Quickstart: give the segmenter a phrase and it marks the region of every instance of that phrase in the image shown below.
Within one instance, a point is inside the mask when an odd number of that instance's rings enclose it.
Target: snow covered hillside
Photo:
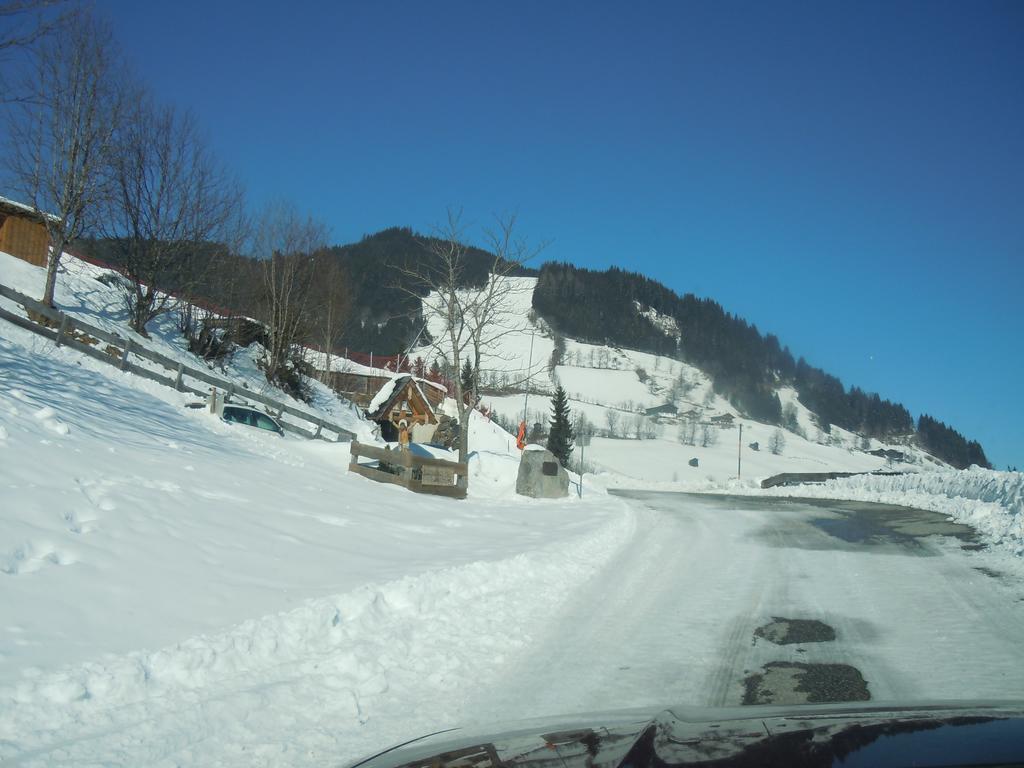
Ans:
[[[569,338],[560,341],[565,350],[557,354],[556,335],[532,310],[531,301],[536,278],[501,278],[509,284],[507,304],[502,320],[504,331],[498,344],[485,350],[481,365],[484,407],[492,409],[503,422],[516,424],[525,416],[528,424],[547,424],[550,417],[550,395],[559,383],[567,392],[575,418],[584,417],[599,435],[582,453],[588,471],[598,472],[609,485],[633,486],[656,484],[683,489],[702,489],[736,484],[739,457],[742,479],[754,483],[779,472],[870,471],[884,468],[915,471],[946,466],[913,446],[881,444],[832,425],[829,435],[818,428],[813,414],[800,403],[793,388],[781,387],[778,392],[784,410],[789,409],[793,418],[789,429],[781,430],[781,445],[775,454],[769,448],[777,427],[742,418],[732,405],[713,391],[711,379],[697,368],[677,360],[638,351],[583,343]],[[427,316],[427,328],[442,354],[450,354],[441,317]],[[705,432],[702,425],[685,445],[685,425],[689,418],[702,424],[716,419],[720,422]],[[907,461],[894,463],[866,451],[890,448],[903,452]],[[646,410],[668,405],[675,407],[676,414],[647,415]],[[668,335],[686,334],[686,330],[657,319]],[[418,352],[428,359],[434,350],[423,348]]]
[[[0,322],[0,721],[0,760],[36,765],[112,762],[134,765],[191,762],[210,764],[338,764],[402,738],[458,723],[467,692],[491,679],[504,660],[526,645],[549,613],[630,537],[633,517],[621,501],[604,496],[544,503],[512,496],[508,437],[481,418],[471,427],[481,450],[471,460],[471,497],[464,502],[417,495],[348,474],[349,445],[284,437],[221,422],[203,410],[183,407],[195,398],[117,370]],[[62,307],[124,333],[109,286],[97,281],[95,268],[70,259],[57,296]],[[0,255],[0,282],[37,294],[43,271]],[[365,434],[368,426],[328,391],[320,391],[315,403]],[[261,386],[252,360],[242,355],[229,372],[252,387]],[[169,354],[187,355],[169,328],[151,341]]]

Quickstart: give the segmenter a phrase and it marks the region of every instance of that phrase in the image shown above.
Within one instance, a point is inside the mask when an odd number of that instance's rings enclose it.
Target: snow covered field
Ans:
[[[777,390],[783,408],[793,408],[795,430],[781,430],[785,445],[777,456],[768,451],[776,427],[741,417],[733,405],[713,391],[711,379],[702,371],[679,360],[638,351],[585,343],[567,337],[560,363],[550,366],[556,336],[543,320],[532,319],[532,291],[537,278],[507,278],[510,286],[499,349],[484,355],[480,368],[484,388],[531,389],[531,393],[485,394],[481,404],[515,424],[526,414],[527,425],[546,424],[550,417],[550,395],[559,383],[565,389],[573,416],[583,415],[602,435],[611,429],[618,438],[597,437],[585,452],[585,460],[608,486],[634,487],[655,485],[676,490],[700,490],[737,484],[737,450],[742,451],[742,477],[751,485],[780,472],[867,471],[883,469],[918,471],[944,466],[911,445],[886,445],[873,438],[865,442],[859,436],[833,425],[828,435],[821,432],[810,411],[801,404],[791,386]],[[708,446],[699,433],[695,445],[683,445],[679,439],[682,416],[670,423],[647,421],[656,438],[635,439],[636,427],[645,410],[670,403],[682,414],[693,412],[702,423],[721,416],[734,416],[733,424],[713,429]],[[428,327],[442,354],[448,353],[442,319],[428,316]],[[893,463],[865,451],[891,446],[907,455],[907,463]],[[672,336],[687,333],[662,319],[658,320]],[[427,359],[437,351],[426,347],[419,352]],[[696,457],[698,468],[688,465]],[[737,427],[743,425],[742,442]]]
[[[1010,695],[1019,690],[1020,579],[1020,475],[935,472],[897,480],[859,479],[820,487],[822,494],[908,503],[951,513],[1019,548],[970,554],[935,548],[930,558],[854,552],[840,545],[808,546],[796,512],[781,513],[781,529],[754,503],[691,502],[682,515],[675,502],[643,506],[605,495],[601,485],[761,492],[734,480],[736,430],[722,430],[714,447],[684,447],[670,436],[653,440],[596,439],[586,455],[606,468],[580,499],[544,503],[513,496],[516,456],[510,436],[478,416],[472,421],[471,496],[464,502],[421,496],[347,474],[348,446],[284,437],[228,424],[184,405],[195,398],[128,375],[2,322],[0,348],[0,762],[21,765],[339,765],[405,739],[447,727],[526,716],[680,702],[719,704],[734,701],[744,664],[762,663],[746,635],[774,611],[817,612],[846,633],[842,653],[857,661],[878,696]],[[882,460],[851,449],[852,436],[837,433],[844,446],[788,439],[782,456],[744,450],[744,478],[806,469],[876,469]],[[115,294],[96,268],[70,260],[57,297],[67,310],[124,334]],[[608,400],[580,407],[610,409],[624,390],[601,394],[610,371],[559,366],[581,398]],[[317,387],[314,406],[372,441],[370,426],[325,388]],[[0,254],[0,282],[38,294],[43,272]],[[253,388],[266,388],[251,351],[237,355],[224,373]],[[165,321],[147,344],[194,364],[170,323]],[[619,377],[636,365],[657,366],[663,384],[682,369],[619,350]],[[767,439],[769,427],[744,420],[744,443]],[[1005,575],[999,581],[977,569],[995,566]],[[931,660],[919,650],[930,641],[939,644]],[[591,350],[570,343],[588,364]],[[943,673],[926,677],[938,657]]]
[[[463,502],[420,496],[347,474],[348,445],[305,441],[225,424],[203,411],[183,407],[194,398],[130,376],[4,323],[0,333],[0,748],[0,760],[29,764],[290,763],[333,764],[404,736],[459,721],[466,692],[486,682],[505,657],[528,643],[548,614],[626,541],[632,529],[631,514],[622,502],[606,497],[560,502],[532,502],[508,494],[516,464],[501,452],[508,440],[490,424],[475,422],[472,497]],[[4,258],[0,280],[35,294],[42,271]],[[72,262],[58,300],[73,305],[72,290],[96,281],[90,267]],[[110,295],[97,283],[102,300],[78,300],[77,310],[121,329],[114,309],[97,309]],[[155,334],[158,343],[174,349],[173,338]],[[340,403],[333,410],[354,419]]]

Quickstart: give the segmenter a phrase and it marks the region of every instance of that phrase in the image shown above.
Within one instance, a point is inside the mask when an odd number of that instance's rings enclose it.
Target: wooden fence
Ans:
[[[414,492],[458,498],[466,498],[466,489],[457,485],[457,477],[468,477],[467,464],[428,457],[417,456],[408,450],[391,450],[365,445],[353,440],[351,444],[350,471],[378,482],[397,484]],[[359,463],[359,457],[376,460],[377,466]]]
[[[177,390],[206,397],[209,389],[196,387],[186,380],[191,379],[217,388],[225,394],[227,400],[237,397],[256,402],[270,408],[286,431],[311,439],[329,439],[325,431],[334,433],[338,442],[353,440],[357,435],[339,425],[257,392],[240,387],[233,382],[205,371],[192,368],[121,336],[102,330],[30,298],[6,286],[0,285],[0,295],[24,307],[29,314],[27,318],[0,308],[0,318],[55,342],[59,346],[65,346],[126,371]],[[168,376],[132,362],[131,354],[160,365],[173,375]],[[285,414],[307,423],[311,428],[301,427],[282,418]],[[105,342],[105,347],[101,349],[100,342]]]

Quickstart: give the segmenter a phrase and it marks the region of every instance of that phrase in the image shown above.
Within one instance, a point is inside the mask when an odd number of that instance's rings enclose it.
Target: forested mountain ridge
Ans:
[[[718,302],[688,293],[680,295],[652,278],[615,267],[599,272],[565,263],[547,262],[539,270],[520,268],[511,273],[538,278],[532,298],[532,309],[558,334],[589,343],[632,349],[682,360],[703,370],[713,379],[715,391],[747,416],[759,421],[787,426],[777,389],[792,385],[803,405],[815,414],[824,433],[834,426],[885,441],[914,439],[923,449],[954,466],[990,466],[981,445],[927,414],[915,423],[906,407],[844,383],[792,353],[774,334],[762,334],[754,324],[726,311]],[[387,356],[406,351],[418,340],[423,343],[422,285],[412,276],[432,262],[431,239],[404,227],[392,227],[367,236],[355,243],[325,248],[316,257],[338,268],[334,273],[344,284],[347,317],[335,339],[335,347]],[[258,318],[262,316],[260,262],[243,256],[229,256],[213,246],[202,249],[160,279],[160,287],[177,293],[182,285],[191,285],[189,295]],[[479,248],[466,247],[462,279],[466,285],[480,285],[495,257]],[[116,244],[97,239],[76,243],[85,254],[118,264]]]
[[[870,437],[888,440],[916,435],[919,445],[954,466],[990,466],[981,446],[940,421],[923,414],[916,425],[906,407],[855,387],[847,389],[838,378],[810,365],[802,358],[797,358],[772,334],[761,335],[756,326],[724,310],[717,302],[688,294],[680,295],[651,278],[614,267],[602,272],[552,262],[542,266],[532,300],[535,311],[558,332],[589,343],[615,345],[678,358],[706,371],[713,379],[715,391],[729,399],[739,410],[758,420],[782,425],[784,418],[776,389],[787,384],[795,388],[802,404],[815,413],[822,430],[828,433],[831,424]],[[654,310],[660,317],[673,319],[680,333],[670,333],[645,310]]]
[[[429,264],[433,257],[430,248],[433,238],[418,235],[411,228],[393,227],[362,238],[358,243],[327,248],[327,253],[335,259],[347,277],[352,309],[343,338],[346,345],[359,351],[393,354],[404,351],[422,327],[422,307],[416,296],[426,296],[426,291],[411,274]],[[494,260],[493,255],[479,248],[467,247],[464,252],[462,278],[465,285],[482,285]],[[518,275],[536,275],[536,270],[516,269],[511,273]]]

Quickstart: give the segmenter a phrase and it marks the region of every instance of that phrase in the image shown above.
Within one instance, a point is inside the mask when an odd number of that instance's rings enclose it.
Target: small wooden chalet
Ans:
[[[367,407],[379,391],[392,380],[393,376],[334,370],[330,372],[318,371],[318,377],[339,394],[363,407]],[[444,385],[417,377],[416,382],[433,409],[439,409],[447,395],[447,389]]]
[[[414,377],[408,374],[400,374],[391,378],[378,392],[366,409],[366,416],[380,426],[382,438],[389,442],[398,442],[404,445],[413,442],[429,442],[438,423],[433,407]]]
[[[42,216],[28,206],[0,197],[0,250],[37,266],[47,266],[49,237]]]

